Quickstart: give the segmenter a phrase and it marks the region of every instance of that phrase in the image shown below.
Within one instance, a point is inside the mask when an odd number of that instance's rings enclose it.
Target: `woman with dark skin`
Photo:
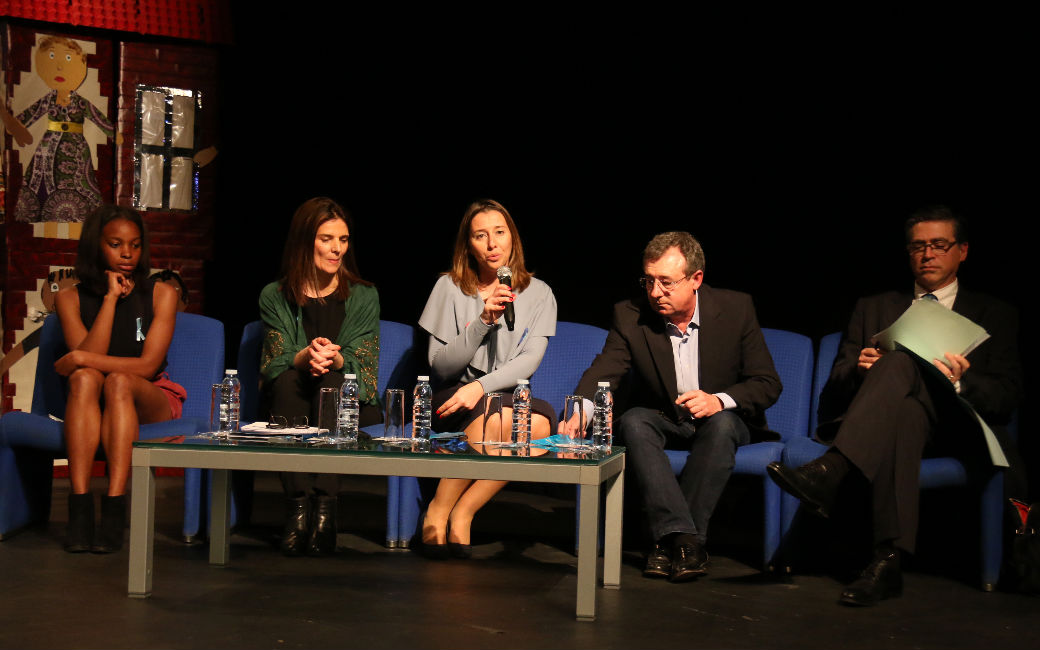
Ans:
[[[69,502],[69,530],[65,548],[71,552],[111,553],[122,547],[126,507],[125,495],[133,441],[138,438],[139,425],[179,418],[186,392],[164,373],[167,351],[173,336],[177,296],[171,286],[147,280],[150,263],[147,233],[140,215],[132,209],[104,204],[87,217],[79,242],[76,271],[81,283],[58,292],[55,302],[68,352],[55,363],[56,372],[67,377],[69,390],[64,425],[72,490]],[[108,465],[108,490],[101,503],[101,527],[94,537],[94,500],[89,490],[92,468],[99,444],[103,447]]]

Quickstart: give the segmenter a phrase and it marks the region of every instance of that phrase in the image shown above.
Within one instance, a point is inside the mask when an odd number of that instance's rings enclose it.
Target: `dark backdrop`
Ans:
[[[754,294],[761,324],[819,336],[843,327],[856,297],[911,283],[902,246],[902,222],[911,210],[927,203],[946,203],[970,217],[974,233],[961,281],[1025,307],[1031,240],[1023,229],[1034,208],[1036,132],[1024,58],[1015,35],[979,24],[901,29],[886,21],[856,29],[846,22],[796,33],[766,17],[714,21],[670,16],[423,16],[371,17],[348,11],[289,17],[237,10],[236,42],[222,56],[221,129],[216,257],[207,267],[207,314],[223,319],[233,346],[246,322],[257,318],[256,299],[263,285],[275,279],[289,219],[299,202],[316,195],[330,195],[351,210],[357,222],[352,238],[362,273],[380,289],[382,318],[414,324],[438,273],[447,269],[457,224],[470,200],[486,196],[503,202],[517,220],[529,267],[555,290],[561,319],[607,326],[611,304],[634,293],[642,246],[655,233],[676,228],[691,231],[706,248],[706,282]],[[1036,455],[1031,418],[1024,417],[1023,445],[1030,458]]]

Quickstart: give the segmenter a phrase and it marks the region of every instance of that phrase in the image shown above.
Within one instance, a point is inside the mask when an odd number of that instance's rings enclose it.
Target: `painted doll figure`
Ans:
[[[83,134],[85,119],[90,120],[119,146],[121,138],[106,115],[89,101],[75,92],[85,79],[87,72],[86,54],[74,40],[58,37],[46,37],[38,45],[35,57],[37,73],[52,90],[17,116],[12,116],[0,101],[0,117],[19,145],[26,146],[33,142],[27,127],[43,118],[47,118],[47,129],[28,166],[15,206],[15,220],[25,222],[52,221],[81,221],[103,202],[92,162],[90,146]]]

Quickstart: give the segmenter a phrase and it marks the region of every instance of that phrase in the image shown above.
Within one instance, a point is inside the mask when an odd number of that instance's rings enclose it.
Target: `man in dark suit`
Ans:
[[[731,473],[737,446],[776,435],[765,430],[764,411],[778,399],[782,387],[757,321],[751,298],[746,294],[709,287],[703,283],[704,254],[698,242],[687,232],[669,232],[656,236],[643,251],[644,275],[639,279],[647,298],[616,304],[613,323],[603,349],[580,380],[576,393],[587,396],[594,394],[598,382],[607,381],[620,398],[615,405],[615,428],[642,496],[644,510],[654,542],[643,575],[683,582],[705,574],[708,560],[704,547],[709,518]],[[677,480],[664,453],[665,448],[690,451],[682,476]]]
[[[768,467],[771,478],[813,512],[827,517],[839,485],[850,472],[860,472],[871,484],[875,556],[859,578],[843,590],[839,601],[851,605],[871,605],[902,592],[901,553],[914,551],[918,521],[919,471],[922,454],[933,451],[957,456],[974,466],[991,464],[980,425],[958,401],[958,394],[1000,435],[1021,395],[1021,366],[1017,348],[1017,314],[1009,305],[959,287],[957,271],[969,252],[964,222],[948,208],[939,206],[918,211],[907,220],[905,231],[910,264],[915,280],[913,293],[891,292],[858,300],[820,403],[818,438],[833,445],[821,458],[793,470],[775,462]],[[985,328],[991,337],[967,357],[947,351],[944,359],[929,360],[939,372],[931,372],[924,361],[905,351],[885,352],[877,348],[873,336],[892,324],[915,300],[935,300]]]

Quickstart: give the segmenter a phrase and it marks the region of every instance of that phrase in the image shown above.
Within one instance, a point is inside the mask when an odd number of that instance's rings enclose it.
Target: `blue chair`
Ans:
[[[763,486],[763,567],[768,569],[773,565],[781,540],[781,489],[766,476],[766,466],[771,462],[780,460],[785,444],[797,439],[805,439],[808,433],[809,413],[812,388],[813,354],[811,339],[803,335],[782,330],[762,328],[763,334],[783,386],[783,390],[777,402],[766,411],[767,422],[770,429],[780,434],[781,441],[765,441],[738,447],[733,474],[759,476]],[[688,455],[687,451],[665,450],[674,471],[677,475],[682,471]]]
[[[259,371],[261,348],[264,334],[262,321],[258,320],[245,324],[238,350],[238,374],[241,385],[240,400],[240,423],[246,424],[257,420],[259,408]],[[185,469],[185,508],[182,534],[185,542],[190,544],[198,541],[199,530],[208,530],[208,516],[212,493],[212,470]],[[231,526],[237,524],[239,513],[244,510],[248,518],[249,506],[243,507],[243,502],[251,503],[251,490],[235,485],[231,508]]]
[[[996,470],[981,487],[980,514],[981,582],[983,590],[990,591],[996,586],[1002,559],[1004,502],[1003,495],[1003,473]],[[923,458],[920,473],[920,489],[929,489],[970,485],[971,478],[963,464],[955,458],[949,457]],[[819,397],[828,378],[841,342],[842,334],[836,331],[823,337],[819,345],[813,393],[813,431],[815,431]],[[828,447],[809,438],[789,442],[784,451],[782,460],[786,465],[794,467],[802,465],[822,455]],[[784,492],[782,502],[783,536],[788,536],[800,504],[798,499]]]
[[[601,328],[579,323],[558,321],[555,336],[549,338],[549,342],[541,363],[531,378],[532,394],[562,411],[565,396],[572,393],[582,375],[602,349],[608,332]],[[417,526],[422,507],[422,499],[416,478],[401,478],[401,513],[397,546],[406,547]]]
[[[9,412],[0,419],[0,540],[28,524],[47,522],[49,517],[54,459],[66,454],[62,422],[52,418],[63,418],[65,413],[65,382],[53,369],[54,362],[66,351],[58,316],[50,315],[42,325],[31,412]],[[140,440],[176,435],[192,435],[205,428],[209,418],[210,386],[221,379],[224,359],[223,325],[217,320],[189,313],[178,313],[173,338],[167,354],[169,375],[186,388],[187,394],[182,419],[140,426]]]
[[[386,388],[404,388],[407,402],[418,376],[425,371],[426,363],[417,352],[415,344],[415,330],[412,326],[392,321],[380,321],[380,352],[377,382],[377,392],[381,402]],[[389,476],[388,480],[387,501],[387,523],[386,544],[388,548],[406,547],[418,515],[418,509],[411,496],[413,490],[418,493],[418,483],[414,477]],[[375,437],[383,436],[383,424],[366,427],[363,431]],[[401,512],[412,513],[412,528],[401,528]]]

